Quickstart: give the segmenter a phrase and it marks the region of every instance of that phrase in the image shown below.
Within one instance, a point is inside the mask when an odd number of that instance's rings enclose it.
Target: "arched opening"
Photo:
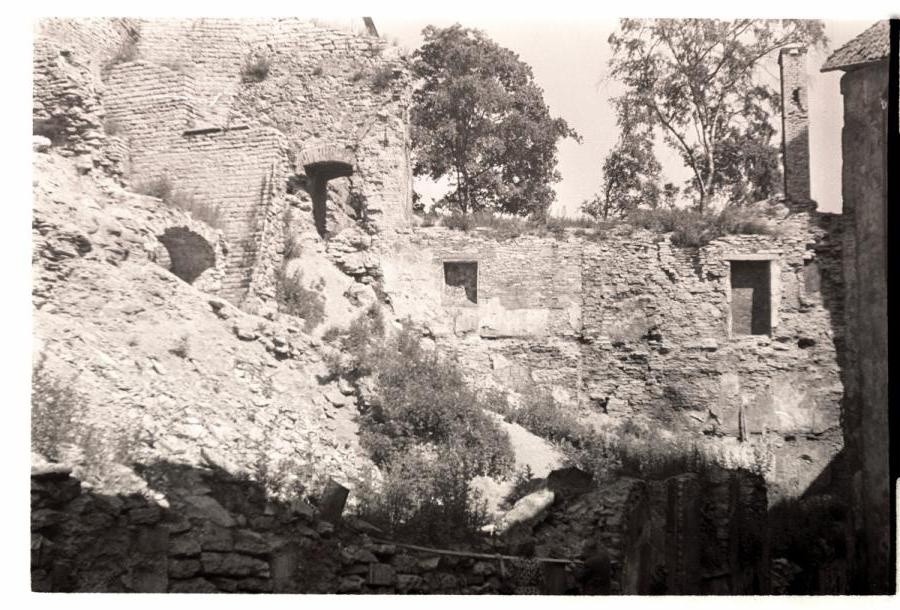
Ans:
[[[306,164],[304,168],[307,176],[307,183],[306,187],[312,200],[314,224],[320,236],[326,236],[328,230],[327,218],[328,181],[335,178],[348,177],[353,174],[353,166],[345,161],[319,161]]]
[[[215,265],[215,253],[213,248],[206,239],[197,233],[185,227],[175,227],[166,229],[163,235],[159,237],[160,242],[164,245],[168,253],[170,262],[169,270],[184,281],[192,283],[207,269]]]

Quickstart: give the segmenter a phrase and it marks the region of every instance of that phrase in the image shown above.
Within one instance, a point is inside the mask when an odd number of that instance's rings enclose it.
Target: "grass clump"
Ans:
[[[73,387],[74,379],[62,380],[53,375],[46,367],[46,357],[43,353],[32,367],[31,449],[52,461],[60,461],[66,445],[75,443],[78,437],[76,427],[82,413],[84,399]]]
[[[115,474],[115,464],[125,464],[134,460],[138,446],[142,441],[142,431],[138,429],[129,434],[105,430],[86,422],[86,398],[74,388],[75,378],[61,379],[46,368],[46,357],[43,353],[32,367],[31,450],[40,454],[52,462],[71,461],[76,468],[76,474],[93,484],[105,487]]]
[[[371,86],[374,91],[379,92],[388,88],[395,77],[395,72],[393,68],[389,66],[381,66],[372,72],[369,77],[369,81]]]
[[[261,82],[266,79],[270,71],[271,65],[271,59],[265,53],[254,53],[247,57],[241,69],[241,78],[244,83],[256,83]]]
[[[727,235],[748,234],[767,234],[771,232],[767,224],[745,208],[730,206],[717,213],[701,213],[694,210],[668,209],[635,209],[629,213],[626,222],[638,227],[663,233],[671,233],[671,240],[673,245],[684,247],[702,247],[717,239]]]
[[[325,300],[320,291],[324,284],[308,288],[304,285],[302,271],[298,270],[291,275],[287,274],[286,268],[282,266],[276,277],[276,298],[278,310],[289,315],[300,317],[304,320],[304,329],[308,334],[325,319]]]
[[[219,208],[176,188],[174,181],[166,175],[161,175],[154,178],[140,182],[134,186],[134,191],[144,195],[151,196],[161,199],[168,206],[189,213],[192,217],[205,223],[211,227],[220,229],[224,227],[224,216]]]

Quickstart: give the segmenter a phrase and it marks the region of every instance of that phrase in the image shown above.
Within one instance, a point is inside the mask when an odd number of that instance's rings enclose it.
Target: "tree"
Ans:
[[[778,92],[760,78],[760,66],[779,48],[790,44],[825,45],[824,24],[813,20],[776,20],[624,19],[609,39],[613,54],[610,64],[612,75],[625,86],[625,93],[614,100],[620,125],[644,125],[655,132],[660,131],[665,142],[676,150],[693,175],[687,187],[695,194],[700,212],[717,193],[730,188],[729,198],[733,204],[751,197],[768,197],[778,181],[777,146],[771,142],[776,132],[770,121],[779,106]]]
[[[621,217],[642,204],[656,209],[660,200],[660,177],[661,167],[653,153],[652,143],[649,139],[640,137],[628,132],[610,152],[603,164],[603,179],[601,193],[582,204],[582,212],[596,218],[606,220],[611,215]]]
[[[413,73],[422,83],[414,93],[411,114],[411,138],[414,155],[413,173],[418,176],[426,175],[435,180],[448,177],[454,189],[443,200],[444,204],[463,213],[486,209],[518,215],[543,215],[556,196],[550,185],[561,178],[557,170],[557,141],[563,137],[581,138],[560,118],[552,118],[543,99],[543,91],[535,84],[530,66],[521,61],[515,53],[496,44],[478,30],[464,28],[457,24],[447,28],[426,27],[423,31],[424,43],[414,54]]]

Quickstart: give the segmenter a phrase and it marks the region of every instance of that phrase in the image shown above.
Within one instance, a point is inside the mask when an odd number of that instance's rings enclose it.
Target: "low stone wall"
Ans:
[[[217,593],[221,592],[338,593],[461,593],[465,594],[561,592],[564,586],[578,592],[572,569],[558,563],[551,590],[541,565],[530,559],[453,556],[376,541],[364,531],[377,532],[373,527],[353,518],[336,525],[323,520],[316,508],[299,499],[287,504],[271,499],[257,483],[219,471],[172,463],[158,463],[139,469],[147,484],[138,481],[135,493],[110,495],[97,492],[73,477],[69,467],[39,461],[32,469],[31,560],[33,591]]]

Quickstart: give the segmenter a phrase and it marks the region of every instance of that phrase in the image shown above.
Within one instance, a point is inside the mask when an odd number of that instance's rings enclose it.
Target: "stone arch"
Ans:
[[[327,197],[328,181],[335,178],[352,176],[356,169],[356,162],[354,154],[351,150],[328,144],[323,144],[300,151],[296,156],[296,172],[306,176],[306,189],[309,193],[312,201],[314,223],[319,234],[325,238],[328,232],[326,203]]]
[[[216,255],[214,247],[200,234],[184,226],[167,228],[158,239],[165,247],[169,261],[168,267],[171,272],[186,282],[192,283],[206,270],[216,265]]]

